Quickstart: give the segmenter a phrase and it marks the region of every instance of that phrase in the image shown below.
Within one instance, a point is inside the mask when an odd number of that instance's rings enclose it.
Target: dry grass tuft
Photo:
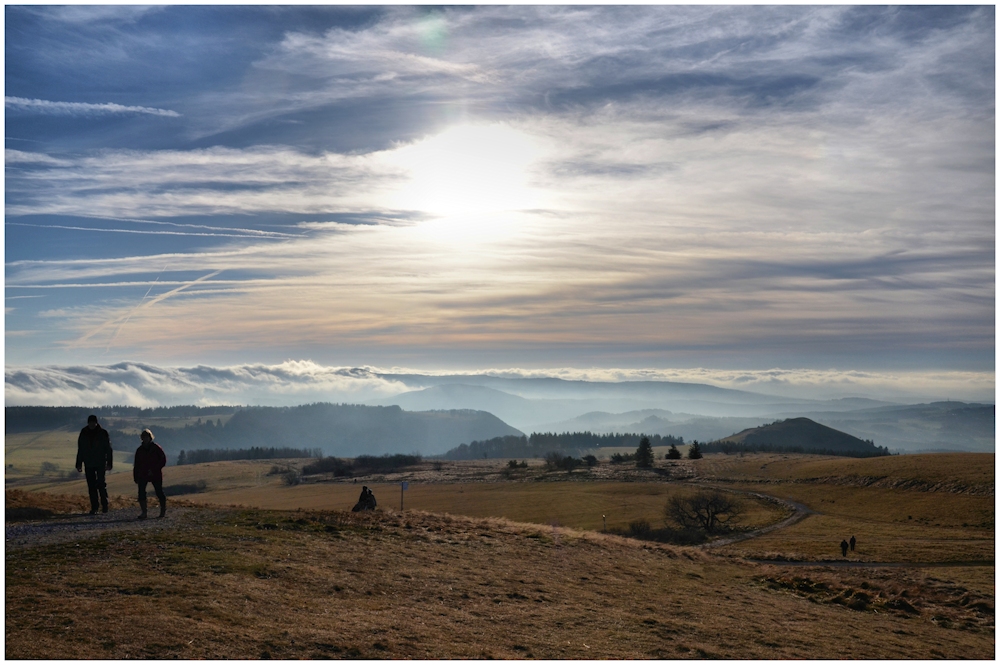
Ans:
[[[804,574],[773,570],[758,579],[770,589],[790,592],[808,599],[813,602],[841,605],[855,611],[873,613],[891,613],[907,618],[926,617],[938,626],[992,634],[995,627],[994,620],[995,610],[994,597],[932,576],[921,571],[856,570],[841,572],[815,570]]]

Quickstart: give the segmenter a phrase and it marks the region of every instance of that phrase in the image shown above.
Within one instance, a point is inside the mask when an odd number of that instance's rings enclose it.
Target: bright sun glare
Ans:
[[[392,163],[409,171],[411,180],[395,194],[401,207],[423,211],[438,217],[475,216],[540,207],[541,193],[529,186],[529,172],[532,165],[542,154],[541,146],[527,134],[502,124],[476,125],[454,126],[439,134],[393,151]]]

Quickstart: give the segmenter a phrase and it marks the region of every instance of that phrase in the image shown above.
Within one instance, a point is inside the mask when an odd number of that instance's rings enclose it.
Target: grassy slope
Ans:
[[[725,549],[740,556],[765,557],[779,555],[789,558],[814,559],[840,558],[839,541],[854,534],[861,545],[851,557],[867,561],[900,562],[912,561],[931,562],[994,560],[995,544],[994,454],[957,453],[899,456],[858,460],[781,455],[711,456],[699,463],[699,477],[733,487],[768,493],[801,502],[818,513],[797,525]]]
[[[6,658],[320,658],[324,657],[401,658],[648,658],[719,657],[742,658],[990,658],[993,653],[992,616],[962,605],[960,595],[937,587],[918,571],[888,579],[882,573],[822,574],[831,598],[802,592],[796,579],[773,567],[744,564],[683,548],[650,546],[593,533],[417,512],[365,515],[202,508],[189,511],[172,529],[111,534],[70,544],[6,551]],[[907,596],[916,616],[886,604]],[[912,597],[931,587],[936,595],[924,599]]]
[[[384,513],[365,517],[342,513],[286,514],[206,508],[168,530],[7,553],[7,657],[263,657],[442,657],[639,658],[643,657],[840,658],[993,657],[994,567],[856,570],[779,568],[742,563],[743,557],[841,558],[835,544],[854,533],[860,542],[854,559],[885,561],[992,560],[994,551],[993,454],[907,456],[864,460],[788,455],[711,456],[682,465],[702,481],[792,498],[820,512],[799,524],[710,554],[554,528],[553,523],[597,530],[600,510],[609,514],[609,527],[643,516],[655,523],[675,482],[441,482],[430,472],[413,475],[405,506],[430,511],[398,514],[398,484],[372,482]],[[360,483],[324,483],[285,487],[277,476],[267,476],[271,462],[232,462],[167,468],[167,484],[207,481],[209,492],[184,496],[188,500],[288,508],[344,509],[355,501]],[[16,454],[40,463],[45,455],[30,450],[41,442],[58,452],[57,439],[38,438],[31,444],[7,437],[8,464]],[[22,478],[25,488],[85,494],[84,483]],[[135,495],[128,468],[109,477],[112,494]],[[110,624],[107,638],[90,637],[98,620]],[[490,515],[543,524],[534,526],[481,517]],[[885,605],[903,599],[918,611]],[[755,518],[763,522],[778,518],[763,511]]]

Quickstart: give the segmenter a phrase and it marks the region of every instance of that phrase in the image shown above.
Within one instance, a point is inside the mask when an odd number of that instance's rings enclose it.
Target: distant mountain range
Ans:
[[[713,441],[781,419],[803,417],[896,452],[951,451],[993,452],[995,448],[995,406],[957,402],[903,405],[858,398],[831,400],[792,399],[698,384],[657,381],[600,382],[572,381],[551,378],[517,379],[475,375],[382,374],[387,378],[413,389],[366,405],[315,405],[292,407],[165,407],[151,410],[132,407],[7,407],[7,432],[82,427],[87,413],[194,419],[209,416],[201,426],[156,434],[158,441],[176,450],[193,448],[269,446],[322,449],[325,454],[343,456],[402,452],[435,455],[467,442],[539,432],[641,433],[680,437],[686,440]],[[219,415],[231,417],[220,428],[208,424]]]
[[[778,419],[803,417],[896,451],[961,451],[992,452],[995,447],[995,410],[993,405],[956,402],[904,405],[862,398],[823,400],[792,399],[698,384],[655,381],[602,382],[570,381],[552,378],[527,379],[464,375],[435,376],[410,374],[381,375],[415,389],[378,401],[384,405],[395,404],[410,410],[451,409],[472,409],[486,411],[525,433],[591,431],[596,433],[631,432],[679,436],[687,440],[711,441]]]
[[[395,404],[407,409],[472,409],[488,411],[523,431],[544,429],[547,425],[574,418],[591,411],[618,413],[646,409],[720,417],[747,417],[768,416],[790,410],[845,411],[889,405],[890,403],[858,398],[821,401],[778,397],[699,384],[656,381],[600,382],[570,381],[549,378],[533,379],[515,379],[467,375],[440,376],[384,374],[379,376],[416,388],[376,402],[383,405]]]

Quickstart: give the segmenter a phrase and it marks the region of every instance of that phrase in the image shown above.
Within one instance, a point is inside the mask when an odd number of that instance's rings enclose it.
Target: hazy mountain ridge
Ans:
[[[325,455],[351,457],[362,454],[376,455],[398,453],[438,454],[463,443],[502,436],[523,434],[491,414],[482,411],[460,410],[409,412],[397,406],[375,406],[319,403],[294,407],[225,407],[235,410],[224,424],[217,424],[213,417],[186,427],[155,426],[149,417],[112,408],[100,409],[65,407],[33,407],[29,410],[7,407],[7,431],[24,431],[27,426],[43,429],[79,428],[85,425],[87,413],[96,413],[108,429],[132,429],[152,426],[156,441],[172,456],[184,449],[272,447],[319,448]],[[126,450],[138,446],[138,439],[129,442],[114,440],[113,447]],[[197,411],[206,415],[214,412],[210,408]],[[44,420],[46,409],[50,418]]]
[[[802,415],[862,438],[871,439],[890,448],[914,451],[950,451],[993,452],[995,448],[995,405],[957,402],[934,402],[928,404],[896,405],[850,412],[828,413],[808,412]]]
[[[779,419],[805,417],[856,437],[869,440],[893,450],[914,452],[936,450],[991,452],[995,447],[995,417],[993,405],[946,402],[910,405],[853,397],[825,400],[798,400],[696,384],[658,381],[603,382],[569,381],[558,379],[519,379],[464,375],[432,376],[407,374],[384,376],[419,389],[379,401],[384,404],[396,403],[408,408],[474,408],[492,413],[523,432],[558,432],[591,431],[596,433],[631,432],[679,436],[687,440],[711,441]]]

